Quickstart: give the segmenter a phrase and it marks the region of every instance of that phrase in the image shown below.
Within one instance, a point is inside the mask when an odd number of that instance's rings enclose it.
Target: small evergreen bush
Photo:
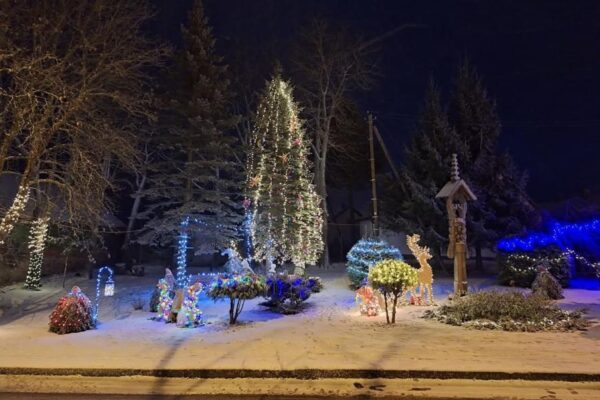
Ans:
[[[563,290],[560,284],[548,270],[545,266],[538,266],[538,273],[531,287],[534,294],[538,294],[553,300],[565,298],[562,294]]]
[[[385,260],[376,264],[369,273],[368,279],[374,289],[379,290],[383,295],[385,302],[386,319],[388,324],[395,323],[396,308],[398,300],[408,289],[418,284],[418,277],[417,270],[405,262],[397,260]],[[389,308],[392,308],[392,317],[390,323]]]
[[[88,330],[93,328],[95,324],[93,318],[91,301],[81,291],[78,286],[74,286],[70,293],[59,300],[55,308],[50,315],[49,330],[54,333],[63,334],[73,333]]]
[[[261,304],[284,314],[294,314],[300,311],[303,303],[314,293],[319,292],[322,288],[322,284],[320,278],[316,277],[312,277],[306,278],[295,275],[280,274],[280,275],[269,277],[266,282],[267,287],[266,294],[267,301]]]
[[[306,278],[307,282],[307,286],[310,288],[313,293],[317,293],[321,291],[323,288],[323,284],[320,277],[316,277],[313,276]]]
[[[156,313],[158,310],[158,308],[160,300],[160,290],[156,286],[152,292],[151,297],[149,303],[149,308],[150,312]]]
[[[361,239],[351,248],[347,255],[347,264],[346,262],[348,276],[351,282],[352,287],[357,288],[362,286],[368,275],[369,269],[379,262],[387,259],[402,260],[402,255],[400,251],[383,240],[375,239]]]
[[[493,291],[480,291],[455,300],[434,310],[425,311],[424,317],[435,319],[447,324],[467,327],[477,329],[496,329],[510,331],[520,331],[531,332],[547,330],[565,331],[586,329],[589,325],[589,321],[583,318],[583,311],[568,312],[561,309],[546,297],[534,294],[529,295],[516,291],[503,292]]]
[[[500,271],[498,279],[500,284],[511,286],[525,287],[530,288],[537,274],[537,266],[541,264],[546,265],[549,271],[558,281],[562,287],[568,287],[571,276],[570,259],[566,257],[557,249],[549,249],[543,252],[527,253],[504,253],[500,254]]]
[[[228,298],[230,302],[229,319],[229,324],[235,324],[239,315],[243,309],[246,300],[252,299],[264,294],[266,290],[266,285],[263,278],[255,274],[249,273],[245,274],[221,274],[211,283],[207,295],[214,300]]]

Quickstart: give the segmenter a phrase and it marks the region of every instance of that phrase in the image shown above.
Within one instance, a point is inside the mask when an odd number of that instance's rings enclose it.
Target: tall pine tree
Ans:
[[[298,115],[298,105],[293,101],[291,84],[281,79],[280,72],[276,72],[260,99],[247,163],[247,196],[252,214],[251,227],[255,259],[270,263],[274,260],[281,262],[292,261],[296,268],[294,273],[303,274],[305,265],[316,263],[323,250],[321,231],[323,221],[320,197],[316,194],[309,159],[309,142]]]
[[[393,230],[420,234],[426,244],[436,250],[436,255],[441,254],[442,246],[447,240],[448,226],[445,217],[446,212],[444,202],[435,199],[436,194],[449,178],[449,163],[452,152],[461,155],[465,153],[464,147],[449,124],[447,116],[441,104],[440,94],[432,80],[428,87],[423,108],[414,134],[404,153],[405,162],[398,181],[389,181],[382,202],[383,223]]]
[[[234,153],[235,139],[228,132],[235,124],[236,118],[230,111],[230,90],[226,72],[227,68],[215,53],[215,42],[200,0],[196,0],[189,14],[187,26],[182,27],[184,47],[177,58],[166,95],[165,112],[162,119],[163,133],[158,138],[160,160],[153,165],[148,193],[152,203],[145,213],[151,218],[146,225],[142,241],[169,242],[177,235],[178,284],[182,286],[187,256],[188,240],[193,238],[201,244],[203,251],[212,251],[229,245],[232,240],[237,240],[242,216],[242,168],[235,161]]]
[[[526,192],[527,176],[517,169],[509,155],[501,153],[498,148],[498,141],[501,131],[500,119],[497,113],[495,101],[489,97],[482,80],[468,61],[464,61],[459,67],[454,90],[449,107],[449,118],[461,142],[465,144],[467,152],[461,159],[465,175],[478,197],[478,201],[470,205],[468,225],[470,244],[476,249],[476,264],[479,269],[483,269],[482,248],[493,247],[498,239],[507,235],[519,233],[536,220],[535,207]]]

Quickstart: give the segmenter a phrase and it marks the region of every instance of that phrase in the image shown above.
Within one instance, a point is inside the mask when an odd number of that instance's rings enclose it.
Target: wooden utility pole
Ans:
[[[373,130],[378,141],[391,169],[394,176],[397,180],[400,180],[400,176],[394,162],[393,161],[391,157],[387,147],[384,142],[382,137],[379,132],[377,126],[373,126]]]
[[[372,214],[373,236],[378,238],[379,234],[379,223],[377,203],[376,182],[375,160],[374,147],[374,135],[373,118],[371,113],[369,111],[368,116],[369,142],[370,152],[370,161],[371,183],[371,187],[372,195],[371,199],[372,205]]]

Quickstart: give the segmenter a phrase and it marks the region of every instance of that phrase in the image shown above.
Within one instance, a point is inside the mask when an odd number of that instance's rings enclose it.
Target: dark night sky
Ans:
[[[530,172],[530,192],[537,201],[553,200],[579,194],[586,188],[600,193],[600,134],[600,1],[495,1],[316,0],[205,0],[206,11],[217,38],[217,46],[228,62],[240,58],[249,65],[257,62],[272,66],[272,60],[258,59],[272,56],[285,60],[287,49],[310,18],[317,15],[346,26],[364,37],[376,36],[404,23],[424,24],[425,28],[402,32],[381,43],[378,62],[383,73],[378,86],[370,94],[360,96],[361,106],[375,113],[379,127],[394,155],[401,163],[401,148],[411,134],[429,77],[433,77],[447,96],[457,64],[465,55],[476,66],[490,93],[496,100],[503,125],[502,146],[510,151],[519,166]],[[157,1],[159,9],[157,29],[161,35],[175,42],[179,41],[179,27],[192,0]]]

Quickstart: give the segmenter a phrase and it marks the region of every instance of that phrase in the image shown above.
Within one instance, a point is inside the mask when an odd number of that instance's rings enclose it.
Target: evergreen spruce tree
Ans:
[[[498,141],[501,130],[501,126],[495,103],[488,95],[481,79],[469,62],[465,61],[459,68],[454,91],[449,105],[449,118],[461,142],[465,144],[467,152],[460,159],[465,175],[478,197],[478,201],[470,205],[468,225],[469,233],[469,242],[476,248],[476,262],[479,269],[483,268],[481,249],[487,246],[493,247],[498,239],[507,235],[519,233],[536,219],[535,209],[526,192],[526,175],[518,170],[509,155],[500,153],[498,149]]]
[[[292,96],[292,86],[283,80],[277,71],[260,99],[247,162],[247,197],[252,213],[251,227],[255,259],[269,263],[275,260],[281,262],[292,261],[296,267],[295,272],[303,275],[305,264],[315,264],[323,249],[321,230],[323,222],[320,197],[316,194],[309,159],[309,143],[298,114],[298,107]]]
[[[400,172],[400,180],[389,182],[382,201],[382,212],[384,224],[392,229],[409,233],[418,233],[427,245],[436,250],[435,255],[439,256],[443,244],[447,241],[448,229],[444,202],[435,199],[436,194],[449,178],[449,169],[451,153],[456,153],[461,155],[465,153],[464,147],[449,124],[447,116],[441,104],[439,92],[431,80],[427,90],[423,109],[414,134],[410,143],[405,149],[405,163]]]
[[[227,131],[236,123],[236,117],[229,112],[230,100],[229,82],[226,77],[226,67],[215,53],[215,42],[200,0],[196,0],[189,15],[187,26],[182,27],[185,48],[178,56],[166,95],[165,112],[162,119],[163,134],[159,135],[157,144],[161,157],[160,161],[154,164],[147,195],[152,203],[145,213],[150,219],[141,238],[141,242],[168,243],[177,235],[178,286],[184,286],[188,239],[196,239],[202,246],[204,251],[212,251],[229,245],[232,240],[237,240],[242,216],[242,168],[235,162],[234,151],[235,141]]]

